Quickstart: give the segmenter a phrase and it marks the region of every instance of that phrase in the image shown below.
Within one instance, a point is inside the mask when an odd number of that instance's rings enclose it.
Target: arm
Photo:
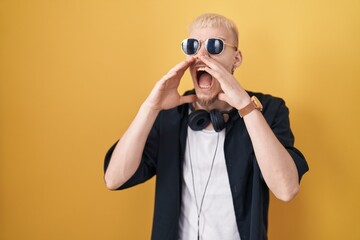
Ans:
[[[285,201],[289,201],[294,198],[299,190],[299,178],[297,169],[293,159],[288,152],[275,135],[260,111],[253,111],[244,117],[244,121],[251,139],[256,157],[264,179],[269,188],[278,199]]]
[[[273,132],[263,116],[259,111],[253,111],[243,118],[253,145],[255,154],[262,174],[267,185],[276,197],[284,201],[290,201],[296,195],[299,190],[299,178],[297,169],[293,159],[283,145],[279,141]],[[207,66],[205,70],[219,81],[223,92],[218,95],[219,100],[224,101],[237,109],[241,109],[247,105],[250,101],[250,97],[247,93],[237,81],[231,73],[213,59],[207,56],[202,56],[201,59]]]
[[[140,108],[135,118],[117,144],[114,150],[105,174],[105,180],[107,188],[113,190],[124,184],[135,172],[139,166],[142,156],[147,138],[156,118],[161,110],[175,107],[184,103],[189,103],[195,101],[196,97],[194,95],[180,96],[177,90],[181,79],[186,69],[193,63],[194,59],[193,58],[189,58],[174,67],[162,78],[157,82],[150,94]]]

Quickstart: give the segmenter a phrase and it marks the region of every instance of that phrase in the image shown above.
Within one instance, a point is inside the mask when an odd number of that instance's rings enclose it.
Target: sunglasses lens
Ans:
[[[206,47],[207,51],[211,54],[220,54],[223,50],[224,46],[224,42],[220,39],[214,38],[209,38],[206,43]]]
[[[199,41],[196,39],[188,38],[190,39],[185,39],[182,43],[182,49],[184,53],[188,55],[192,55],[196,53],[198,51],[199,45]]]

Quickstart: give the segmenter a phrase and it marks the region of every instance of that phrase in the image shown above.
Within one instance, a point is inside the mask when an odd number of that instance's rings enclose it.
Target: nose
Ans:
[[[209,56],[209,54],[205,47],[205,42],[202,42],[200,46],[200,48],[197,52],[196,55],[197,57],[205,55]]]

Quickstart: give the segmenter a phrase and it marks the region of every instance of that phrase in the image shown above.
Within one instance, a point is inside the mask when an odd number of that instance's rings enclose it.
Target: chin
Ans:
[[[198,91],[196,91],[197,98],[197,102],[202,106],[204,107],[208,107],[214,104],[217,99],[217,94],[210,94],[212,95],[202,93]]]

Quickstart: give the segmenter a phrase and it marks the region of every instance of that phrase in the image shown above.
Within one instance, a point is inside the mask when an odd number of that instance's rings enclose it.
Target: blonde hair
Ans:
[[[234,41],[234,45],[238,48],[238,35],[239,35],[237,27],[233,21],[221,15],[212,13],[207,13],[199,16],[190,23],[189,27],[189,31],[191,31],[196,28],[217,27],[224,27],[231,32],[234,37],[235,43]]]

